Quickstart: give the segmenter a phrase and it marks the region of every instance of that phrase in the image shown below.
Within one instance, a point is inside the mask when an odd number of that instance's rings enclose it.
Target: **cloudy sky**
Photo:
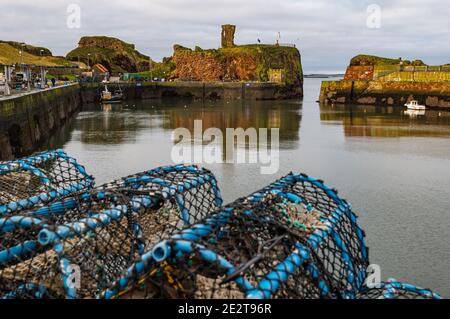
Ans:
[[[236,44],[254,43],[259,39],[265,43],[274,43],[279,31],[282,43],[295,43],[301,51],[305,71],[309,73],[343,71],[351,57],[360,53],[366,53],[391,57],[420,58],[430,64],[450,63],[450,5],[448,0],[247,0],[55,0],[1,0],[0,21],[0,39],[20,41],[50,48],[55,55],[64,55],[75,47],[80,37],[86,35],[109,35],[136,44],[137,49],[157,60],[172,54],[172,46],[176,43],[191,47],[198,45],[203,48],[219,47],[220,43],[220,24],[230,23],[237,25]],[[67,12],[70,4],[77,4],[81,11],[79,28],[69,28],[67,21],[73,11]]]

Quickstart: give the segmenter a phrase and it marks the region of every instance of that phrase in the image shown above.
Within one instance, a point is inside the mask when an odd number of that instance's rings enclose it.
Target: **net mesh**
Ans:
[[[336,191],[330,189],[321,182],[304,175],[290,174],[264,189],[250,196],[236,201],[191,227],[185,229],[157,245],[139,261],[138,265],[145,264],[146,271],[137,271],[140,267],[136,267],[130,273],[127,298],[137,293],[140,297],[153,298],[303,298],[353,298],[362,286],[368,264],[367,251],[362,230],[356,224],[356,216],[345,201],[338,197]]]
[[[163,237],[170,236],[178,230],[198,220],[221,205],[221,200],[214,176],[208,171],[192,166],[175,166],[161,168],[127,177],[104,185],[96,189],[57,201],[37,209],[23,211],[21,215],[7,216],[0,220],[0,295],[6,298],[93,298],[111,286],[142,254]]]
[[[210,299],[225,298],[247,298],[258,299],[279,298],[386,299],[441,298],[431,291],[392,280],[370,289],[365,283],[369,261],[364,232],[358,225],[356,216],[349,204],[323,182],[303,174],[289,174],[259,191],[223,206],[216,179],[211,171],[193,166],[176,165],[158,168],[119,179],[93,189],[93,180],[76,161],[60,151],[37,154],[22,160],[0,164],[0,298],[182,298]]]
[[[390,281],[381,283],[378,287],[372,288],[364,287],[357,295],[357,299],[442,299],[442,297],[428,289],[426,289],[407,284],[402,283],[395,280],[390,280]]]
[[[0,162],[0,216],[19,213],[21,210],[33,208],[55,200],[93,187],[94,181],[92,177],[87,174],[83,166],[79,165],[76,160],[70,157],[62,150],[40,153],[29,157],[14,161],[6,162]]]
[[[5,217],[0,223],[2,229],[1,254],[0,287],[4,297],[31,298],[39,292],[45,297],[53,298],[76,297],[88,297],[103,287],[123,270],[124,264],[133,262],[137,256],[137,238],[133,235],[132,221],[125,202],[121,203],[120,197],[102,192],[82,196],[59,203],[54,203],[44,214],[32,211],[23,216]],[[75,271],[79,272],[80,278],[73,277]],[[72,283],[81,285],[72,289]]]
[[[140,231],[147,247],[151,246],[189,225],[197,222],[208,215],[222,205],[222,199],[214,175],[208,170],[192,166],[177,165],[162,167],[130,176],[102,185],[98,189],[114,190],[124,194],[129,200],[133,210],[139,217]],[[158,206],[158,213],[146,213],[147,205]]]

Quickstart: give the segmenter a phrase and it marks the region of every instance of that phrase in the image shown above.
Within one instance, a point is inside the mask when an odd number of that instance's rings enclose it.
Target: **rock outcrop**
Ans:
[[[79,42],[78,47],[67,54],[67,59],[74,61],[80,61],[91,66],[98,63],[104,65],[110,72],[114,73],[135,72],[148,71],[150,63],[154,62],[147,56],[137,51],[134,45],[115,38],[103,36],[91,36],[89,37],[82,37]]]
[[[185,81],[222,82],[271,82],[276,83],[284,87],[289,96],[301,96],[303,92],[303,75],[300,51],[293,45],[273,45],[263,44],[235,45],[234,40],[236,26],[227,24],[222,26],[221,41],[221,48],[205,50],[197,46],[194,50],[178,45],[174,45],[174,54],[170,60],[171,78],[177,80]]]
[[[193,50],[175,44],[173,57],[172,61],[175,68],[172,73],[172,78],[180,80],[209,81],[242,81],[279,82],[300,93],[302,91],[303,77],[300,53],[295,47],[280,46],[274,45],[243,45],[216,49],[204,50],[198,47]]]

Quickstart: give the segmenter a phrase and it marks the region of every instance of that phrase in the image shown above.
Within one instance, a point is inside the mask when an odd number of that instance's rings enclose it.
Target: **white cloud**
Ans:
[[[359,53],[368,53],[394,57],[421,58],[429,63],[450,63],[450,45],[448,41],[450,26],[450,9],[446,0],[374,0],[370,1],[362,0],[283,0],[279,1],[263,0],[149,0],[102,0],[98,1],[86,0],[2,0],[2,9],[0,15],[0,38],[27,42],[48,47],[56,54],[63,55],[75,47],[80,37],[84,35],[105,35],[114,36],[136,44],[137,48],[156,59],[172,54],[172,44],[179,43],[187,46],[218,47],[220,42],[220,24],[231,23],[238,25],[236,43],[256,42],[258,38],[265,42],[274,43],[277,32],[281,32],[282,42],[295,42],[301,50],[305,71],[343,70],[351,57]],[[81,29],[67,29],[66,24],[66,8],[69,3],[78,3],[82,10]],[[379,4],[382,9],[382,29],[370,29],[366,28],[367,6],[373,3]]]

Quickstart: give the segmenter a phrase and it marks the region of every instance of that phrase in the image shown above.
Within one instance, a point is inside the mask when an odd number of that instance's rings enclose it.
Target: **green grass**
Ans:
[[[397,65],[400,63],[400,59],[394,59],[386,58],[370,55],[359,55],[351,59],[350,65],[353,66],[361,66],[366,65],[370,66],[383,65]]]
[[[404,66],[430,66],[425,63],[419,59],[414,60],[398,59],[394,59],[369,55],[358,55],[351,59],[350,66],[375,66],[376,69],[389,69],[394,66],[399,66],[402,61]],[[441,65],[444,66],[446,65]]]
[[[56,66],[72,66],[73,64],[69,61],[61,57],[57,57],[43,56],[45,57],[36,56],[26,52],[22,52],[22,56],[19,54],[20,50],[8,44],[4,43],[0,43],[0,63],[9,65],[21,63],[38,65],[39,66],[49,66],[47,67]]]
[[[19,50],[22,50],[36,56],[52,56],[52,54],[50,50],[46,48],[42,47],[38,47],[27,44],[14,41],[6,41],[0,40],[0,43],[5,43]]]

